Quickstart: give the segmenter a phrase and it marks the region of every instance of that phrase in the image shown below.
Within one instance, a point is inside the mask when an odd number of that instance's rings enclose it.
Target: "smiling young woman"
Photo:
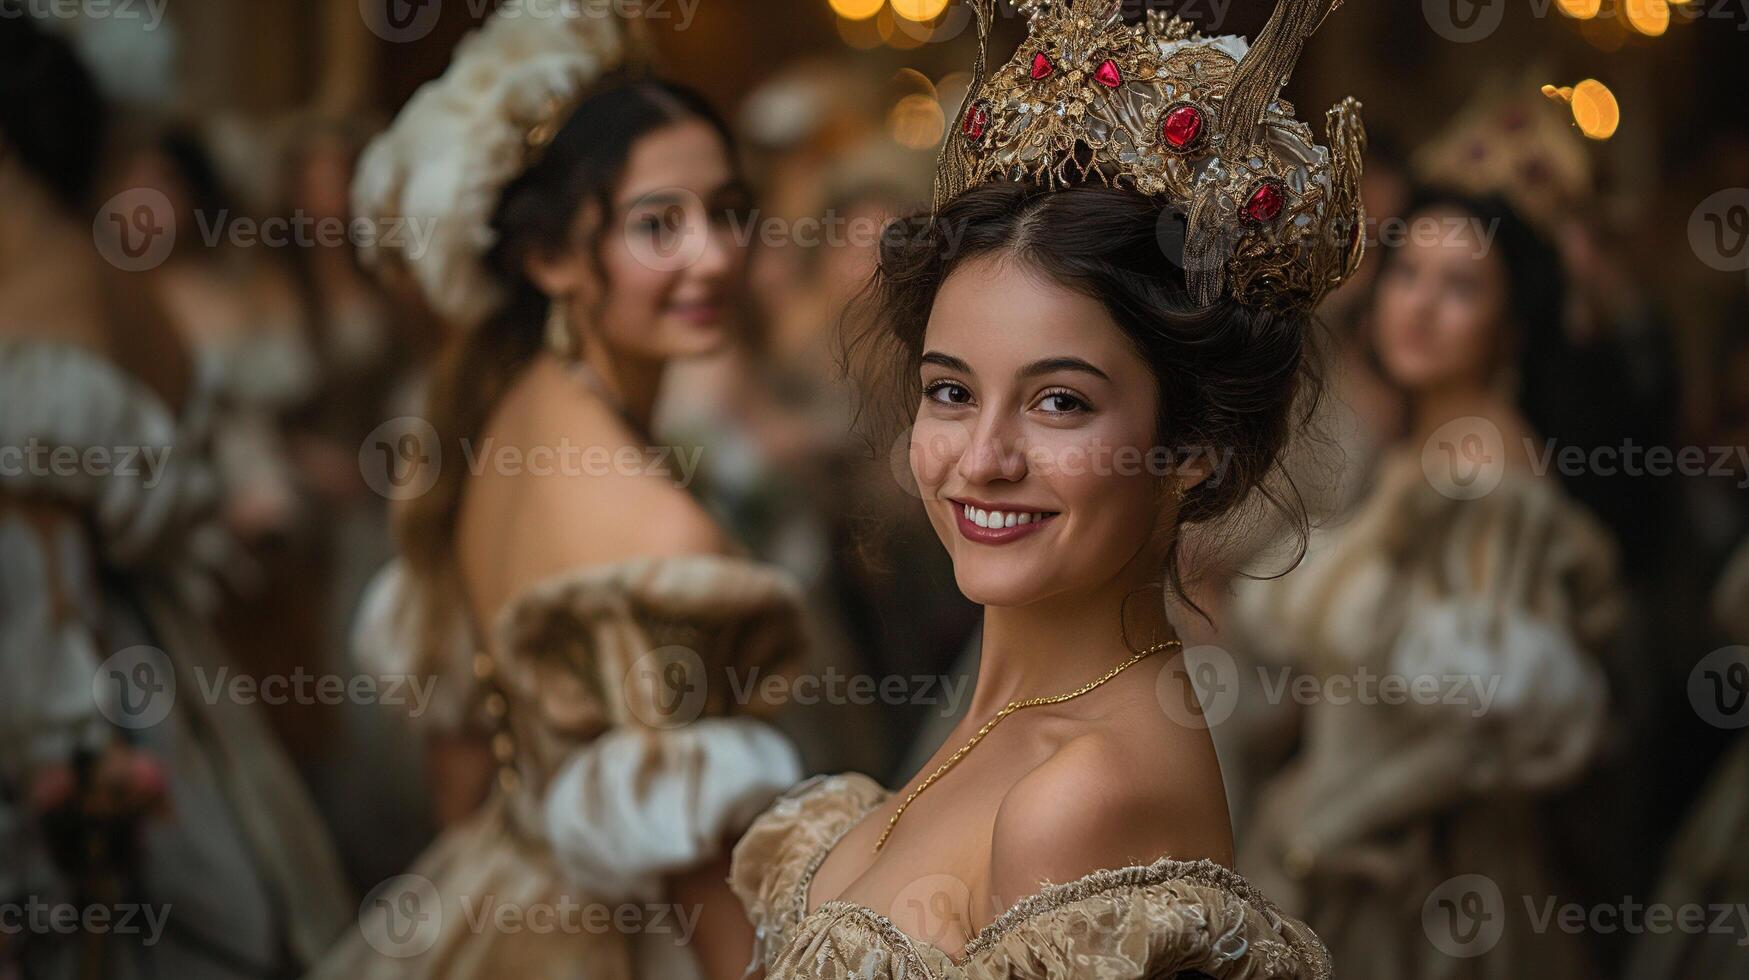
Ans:
[[[1306,518],[1280,480],[1280,456],[1317,389],[1309,340],[1312,306],[1354,268],[1359,132],[1351,103],[1332,111],[1333,151],[1311,146],[1273,95],[1329,2],[1285,0],[1254,47],[1236,38],[1203,38],[1165,17],[1132,29],[1109,0],[1035,0],[1029,41],[987,80],[979,72],[944,155],[933,213],[887,236],[853,356],[894,410],[873,415],[910,428],[910,471],[963,594],[984,607],[979,670],[969,712],[924,766],[895,793],[856,773],[805,782],[760,818],[735,849],[731,882],[762,937],[756,964],[771,978],[1328,977],[1330,959],[1312,930],[1281,913],[1232,869],[1234,847],[1219,764],[1167,610],[1186,581],[1180,528],[1226,521],[1257,502],[1278,504],[1304,534]],[[1199,135],[1217,103],[1233,112],[1221,144],[1247,151],[1230,162]]]

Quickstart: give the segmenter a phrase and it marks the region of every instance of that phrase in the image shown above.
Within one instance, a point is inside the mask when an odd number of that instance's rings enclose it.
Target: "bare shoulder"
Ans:
[[[655,475],[615,473],[603,475],[589,474],[530,480],[521,494],[525,507],[519,517],[520,524],[537,535],[561,559],[571,556],[569,564],[612,561],[632,557],[722,553],[731,549],[728,537],[704,507],[685,488]]]
[[[1037,892],[1043,883],[1072,881],[1098,870],[1148,864],[1164,856],[1184,861],[1206,859],[1231,867],[1233,860],[1233,838],[1219,765],[1206,732],[1172,725],[1141,724],[1142,731],[1100,730],[1077,736],[1056,750],[1049,759],[1014,785],[1000,805],[993,832],[990,877],[992,894],[1006,903]]]
[[[463,523],[476,531],[477,554],[509,556],[514,567],[499,570],[507,595],[534,581],[582,565],[602,564],[630,558],[722,553],[733,549],[730,539],[688,488],[688,474],[666,447],[646,445],[600,400],[580,393],[558,368],[537,366],[509,394],[468,461],[472,470]]]

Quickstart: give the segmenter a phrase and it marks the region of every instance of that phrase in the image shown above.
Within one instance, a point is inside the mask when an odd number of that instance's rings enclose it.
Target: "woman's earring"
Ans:
[[[569,303],[562,297],[553,297],[550,302],[545,334],[546,345],[550,351],[562,359],[567,360],[573,359],[576,354],[576,342],[570,326],[568,312]]]

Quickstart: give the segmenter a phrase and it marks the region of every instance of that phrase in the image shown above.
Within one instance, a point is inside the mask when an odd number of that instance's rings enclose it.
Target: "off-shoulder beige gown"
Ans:
[[[1051,885],[1015,904],[978,932],[956,960],[925,937],[905,935],[888,918],[848,901],[827,901],[808,909],[810,880],[836,842],[891,794],[865,775],[818,776],[796,787],[756,821],[734,850],[731,882],[759,936],[754,960],[769,980],[1123,980],[1212,977],[1221,980],[1321,980],[1332,975],[1328,953],[1308,927],[1284,915],[1235,872],[1209,861],[1178,861],[1165,856],[1148,864],[1097,871],[1072,881]]]

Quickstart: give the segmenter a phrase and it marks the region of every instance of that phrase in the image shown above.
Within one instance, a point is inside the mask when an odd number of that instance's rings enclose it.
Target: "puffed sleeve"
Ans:
[[[429,700],[418,702],[423,712],[407,719],[418,730],[430,732],[455,732],[468,727],[477,691],[471,665],[475,647],[468,624],[459,611],[436,621],[432,636],[422,634],[423,624],[428,621],[428,607],[412,584],[402,559],[395,559],[378,571],[365,589],[354,624],[351,639],[354,660],[362,670],[384,677],[415,677],[432,685]]]
[[[194,541],[211,498],[210,473],[176,452],[177,425],[168,408],[155,395],[102,358],[78,347],[47,341],[0,339],[0,737],[11,766],[68,760],[76,747],[92,747],[104,741],[93,682],[104,648],[98,564],[140,570],[191,587],[204,576]]]
[[[1400,630],[1390,647],[1386,671],[1406,678],[1439,678],[1447,690],[1464,678],[1462,696],[1434,698],[1429,707],[1468,735],[1491,736],[1470,775],[1477,790],[1503,784],[1531,789],[1560,784],[1577,775],[1591,760],[1602,736],[1609,696],[1598,654],[1611,641],[1623,611],[1613,544],[1592,518],[1550,484],[1524,477],[1503,482],[1492,495],[1473,501],[1450,500],[1431,492],[1420,493],[1412,506],[1414,524],[1423,529],[1424,552],[1418,561],[1398,566],[1409,572]]]
[[[1624,609],[1614,545],[1600,525],[1550,481],[1511,471],[1489,495],[1464,501],[1443,496],[1427,481],[1416,457],[1387,459],[1372,492],[1350,519],[1317,532],[1303,566],[1278,581],[1248,584],[1237,601],[1242,636],[1262,637],[1319,676],[1390,678],[1399,687],[1393,703],[1381,705],[1380,724],[1393,724],[1396,737],[1377,746],[1399,761],[1420,757],[1407,749],[1412,742],[1443,767],[1460,767],[1464,780],[1442,782],[1454,795],[1487,790],[1505,784],[1529,788],[1559,783],[1583,769],[1599,743],[1609,701],[1599,653],[1613,640]]]
[[[787,934],[805,912],[800,886],[811,861],[851,824],[888,794],[869,777],[854,773],[814,776],[783,793],[752,823],[733,850],[729,882],[756,932],[755,962],[766,963],[785,945]]]
[[[978,976],[1104,980],[1151,980],[1155,978],[1234,980],[1327,980],[1332,970],[1330,955],[1309,926],[1283,913],[1232,870],[1208,861],[1182,862],[1163,858],[1152,865],[1102,871],[1076,881],[1049,886],[992,921],[966,946],[965,959],[978,958]]]
[[[106,564],[129,569],[148,567],[192,595],[206,593],[217,567],[232,557],[232,544],[214,520],[217,485],[210,467],[178,445],[184,441],[177,418],[150,390],[103,359],[81,348],[50,342],[0,339],[0,443],[8,454],[0,468],[0,492],[57,501],[85,512],[97,530],[92,539]]]
[[[750,717],[707,718],[668,732],[624,726],[595,739],[564,766],[547,793],[545,817],[549,840],[571,879],[608,901],[656,901],[662,895],[662,878],[712,859],[778,795],[800,778],[800,761],[789,739],[765,722]]]
[[[757,696],[764,678],[784,675],[799,658],[806,639],[798,585],[779,569],[735,557],[694,555],[628,561],[567,574],[528,590],[507,608],[494,635],[495,682],[510,701],[509,715],[519,753],[551,778],[529,788],[543,829],[561,863],[579,885],[604,896],[654,899],[663,877],[715,860],[776,794],[800,778],[799,760],[789,740],[761,717],[778,708]]]

